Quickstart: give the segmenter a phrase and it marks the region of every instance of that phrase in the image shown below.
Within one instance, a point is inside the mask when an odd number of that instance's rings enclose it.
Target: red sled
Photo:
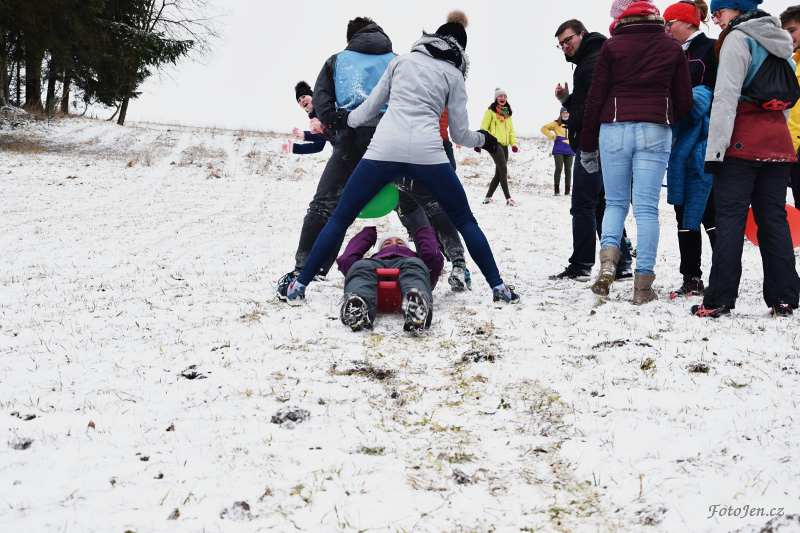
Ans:
[[[402,296],[398,284],[399,269],[393,269],[379,268],[375,270],[378,278],[378,300],[377,311],[385,313],[395,313],[401,311],[402,301]]]

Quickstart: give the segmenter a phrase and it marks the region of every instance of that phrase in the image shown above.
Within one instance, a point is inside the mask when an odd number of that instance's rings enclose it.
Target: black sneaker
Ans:
[[[675,299],[680,297],[701,296],[705,294],[705,289],[703,281],[699,278],[695,277],[688,281],[684,281],[681,287],[670,293],[670,298]]]
[[[471,290],[471,276],[469,271],[463,261],[454,261],[448,281],[452,291],[458,292],[466,290]]]
[[[615,280],[617,281],[627,279],[632,279],[633,277],[633,273],[632,269],[617,269],[615,276]]]
[[[281,298],[286,298],[287,290],[291,282],[298,277],[300,273],[300,269],[296,269],[288,273],[281,277],[277,283],[277,295]]]
[[[590,278],[590,274],[582,274],[568,268],[563,271],[563,272],[549,276],[549,280],[555,280],[570,279],[578,281],[588,281]]]
[[[368,307],[365,301],[358,295],[351,293],[346,293],[341,300],[340,315],[341,322],[355,332],[372,328],[372,321],[370,320]]]
[[[404,319],[404,331],[411,331],[425,328],[429,328],[432,320],[432,308],[430,300],[426,293],[417,289],[410,289],[404,296],[402,302],[402,311]]]
[[[703,304],[698,305],[691,306],[691,314],[698,317],[717,318],[731,314],[731,309],[723,305],[711,307],[712,306],[707,307]]]
[[[793,308],[789,304],[783,303],[778,304],[772,307],[771,313],[773,317],[791,317],[793,314]]]

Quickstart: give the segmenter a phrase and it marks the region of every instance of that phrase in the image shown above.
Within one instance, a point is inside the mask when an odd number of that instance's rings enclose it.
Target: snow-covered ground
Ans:
[[[520,207],[479,204],[494,168],[488,156],[457,150],[459,173],[506,280],[523,296],[519,306],[497,305],[475,267],[473,292],[453,294],[444,282],[436,288],[433,326],[418,337],[403,332],[400,316],[380,316],[373,332],[352,333],[337,320],[343,279],[339,272],[309,288],[306,303],[292,307],[273,299],[275,280],[291,269],[302,218],[330,151],[308,157],[282,155],[282,135],[141,124],[121,128],[98,120],[60,119],[51,124],[5,121],[0,133],[0,425],[7,443],[0,447],[0,530],[4,532],[439,531],[799,531],[800,459],[798,319],[772,319],[761,298],[761,262],[756,247],[746,242],[741,296],[732,319],[704,320],[689,316],[690,301],[668,299],[680,282],[674,214],[664,198],[656,283],[660,300],[640,307],[631,306],[632,282],[616,284],[608,301],[591,294],[586,283],[546,279],[564,267],[571,250],[569,197],[553,196],[547,145],[540,139],[523,139],[510,164],[512,194]],[[378,221],[380,230],[401,228],[393,214]],[[276,423],[289,411],[307,419]],[[792,516],[754,516],[753,508]],[[358,220],[351,234],[374,222]]]

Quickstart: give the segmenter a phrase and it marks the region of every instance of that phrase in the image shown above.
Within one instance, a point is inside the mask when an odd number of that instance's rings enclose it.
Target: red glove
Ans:
[[[512,151],[513,153],[517,153],[518,151],[518,146],[512,146]]]
[[[478,153],[480,154],[481,152],[481,148],[479,147],[474,147],[473,150]]]

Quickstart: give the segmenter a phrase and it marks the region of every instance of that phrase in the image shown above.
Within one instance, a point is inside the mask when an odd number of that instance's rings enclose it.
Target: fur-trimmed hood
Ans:
[[[436,59],[447,61],[453,64],[462,74],[465,80],[469,70],[469,59],[465,51],[457,41],[452,36],[444,36],[423,32],[422,37],[412,45],[411,52],[420,52]]]

